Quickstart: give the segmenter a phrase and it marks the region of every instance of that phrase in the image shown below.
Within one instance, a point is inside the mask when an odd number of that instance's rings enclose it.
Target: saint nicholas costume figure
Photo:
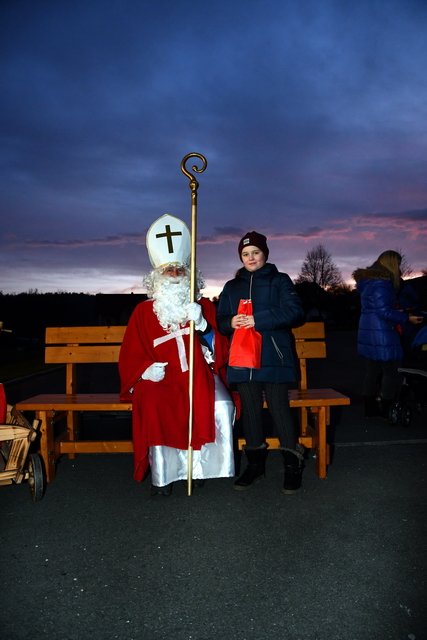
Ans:
[[[192,477],[196,482],[215,477],[233,477],[234,463],[232,432],[235,409],[225,384],[225,373],[228,354],[228,340],[217,331],[215,305],[209,299],[201,297],[202,279],[198,274],[196,302],[190,302],[190,286],[189,261],[191,248],[190,233],[184,222],[166,213],[153,223],[147,233],[146,243],[153,270],[144,280],[149,299],[138,304],[131,315],[122,344],[119,360],[122,401],[131,401],[133,406],[132,419],[134,454],[134,479],[142,481],[151,467],[151,494],[171,494],[173,482],[187,479],[188,461],[190,400],[189,387],[189,363],[190,321],[194,321],[193,406],[192,437]]]

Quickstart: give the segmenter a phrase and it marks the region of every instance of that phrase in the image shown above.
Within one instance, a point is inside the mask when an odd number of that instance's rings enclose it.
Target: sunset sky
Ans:
[[[209,165],[198,178],[198,263],[206,279],[208,295],[215,295],[240,265],[237,253],[238,240],[252,228],[269,237],[270,261],[295,279],[308,250],[323,243],[347,281],[356,267],[370,265],[381,251],[391,248],[403,251],[415,274],[427,267],[427,3],[423,0],[192,0],[2,0],[0,7],[0,215],[0,290],[4,293],[66,291],[112,293],[141,291],[142,275],[150,268],[144,238],[149,225],[166,212],[190,221],[190,192],[188,179],[179,171],[182,158],[189,152],[203,153]]]

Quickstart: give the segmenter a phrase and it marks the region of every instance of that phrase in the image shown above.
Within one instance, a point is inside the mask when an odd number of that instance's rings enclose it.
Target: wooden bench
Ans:
[[[77,393],[77,367],[82,364],[117,363],[121,344],[126,326],[93,326],[89,327],[63,327],[46,329],[45,363],[50,364],[65,364],[65,394],[41,394],[16,403],[17,410],[35,412],[35,418],[40,421],[40,454],[44,463],[47,483],[55,478],[56,462],[61,455],[66,454],[71,458],[80,453],[132,453],[132,440],[101,440],[91,441],[78,439],[78,424],[80,412],[131,412],[132,403],[120,402],[118,393]],[[290,405],[301,410],[301,428],[300,443],[316,451],[316,473],[321,478],[326,478],[329,459],[329,448],[327,444],[326,435],[330,407],[350,404],[349,398],[332,389],[307,389],[307,360],[311,358],[326,358],[324,323],[310,322],[294,330],[296,351],[299,358],[301,373],[299,389],[290,391]],[[57,434],[56,423],[61,419],[66,420],[66,428]],[[278,447],[278,440],[269,438],[269,448]],[[314,416],[314,426],[310,424],[310,416]],[[239,447],[244,446],[244,441],[239,439]]]

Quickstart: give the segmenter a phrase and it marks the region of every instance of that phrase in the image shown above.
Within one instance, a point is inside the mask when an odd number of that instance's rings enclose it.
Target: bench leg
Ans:
[[[78,437],[79,421],[79,417],[76,412],[70,411],[67,414],[67,440],[74,442]],[[72,453],[67,454],[69,459],[76,459],[76,454]]]
[[[302,407],[299,409],[300,417],[300,435],[304,437],[307,436],[308,432],[308,410],[306,407]]]
[[[326,438],[327,418],[327,407],[319,407],[316,422],[316,472],[319,478],[324,479],[327,477],[327,468],[329,453],[329,449]]]
[[[54,411],[36,411],[36,417],[40,422],[40,454],[42,458],[46,475],[46,481],[49,483],[53,481],[55,477],[55,462],[54,439],[54,427],[53,425]]]

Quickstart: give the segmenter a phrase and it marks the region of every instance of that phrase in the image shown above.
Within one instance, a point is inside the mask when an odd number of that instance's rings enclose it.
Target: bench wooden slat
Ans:
[[[325,340],[325,327],[323,322],[307,322],[302,325],[291,330],[296,339],[311,340]]]
[[[120,350],[120,345],[86,345],[70,344],[63,346],[47,346],[45,350],[45,362],[50,364],[77,363],[110,363],[117,362]]]
[[[94,344],[99,343],[114,343],[121,344],[126,328],[125,326],[87,326],[83,327],[47,327],[45,340],[46,344],[61,344],[74,343],[81,344],[90,343]]]
[[[133,444],[131,440],[112,440],[110,441],[61,441],[59,444],[59,452],[62,454],[97,453],[133,453]]]
[[[326,358],[326,346],[324,342],[308,341],[296,341],[295,347],[297,355],[299,359]]]
[[[44,411],[132,411],[132,403],[120,401],[118,394],[111,393],[107,394],[41,394],[33,397],[21,402],[17,403],[16,408],[21,407],[20,410],[33,411],[39,410]]]
[[[308,407],[331,406],[350,405],[350,398],[333,389],[322,389],[293,390],[290,390],[289,397],[291,407]]]

